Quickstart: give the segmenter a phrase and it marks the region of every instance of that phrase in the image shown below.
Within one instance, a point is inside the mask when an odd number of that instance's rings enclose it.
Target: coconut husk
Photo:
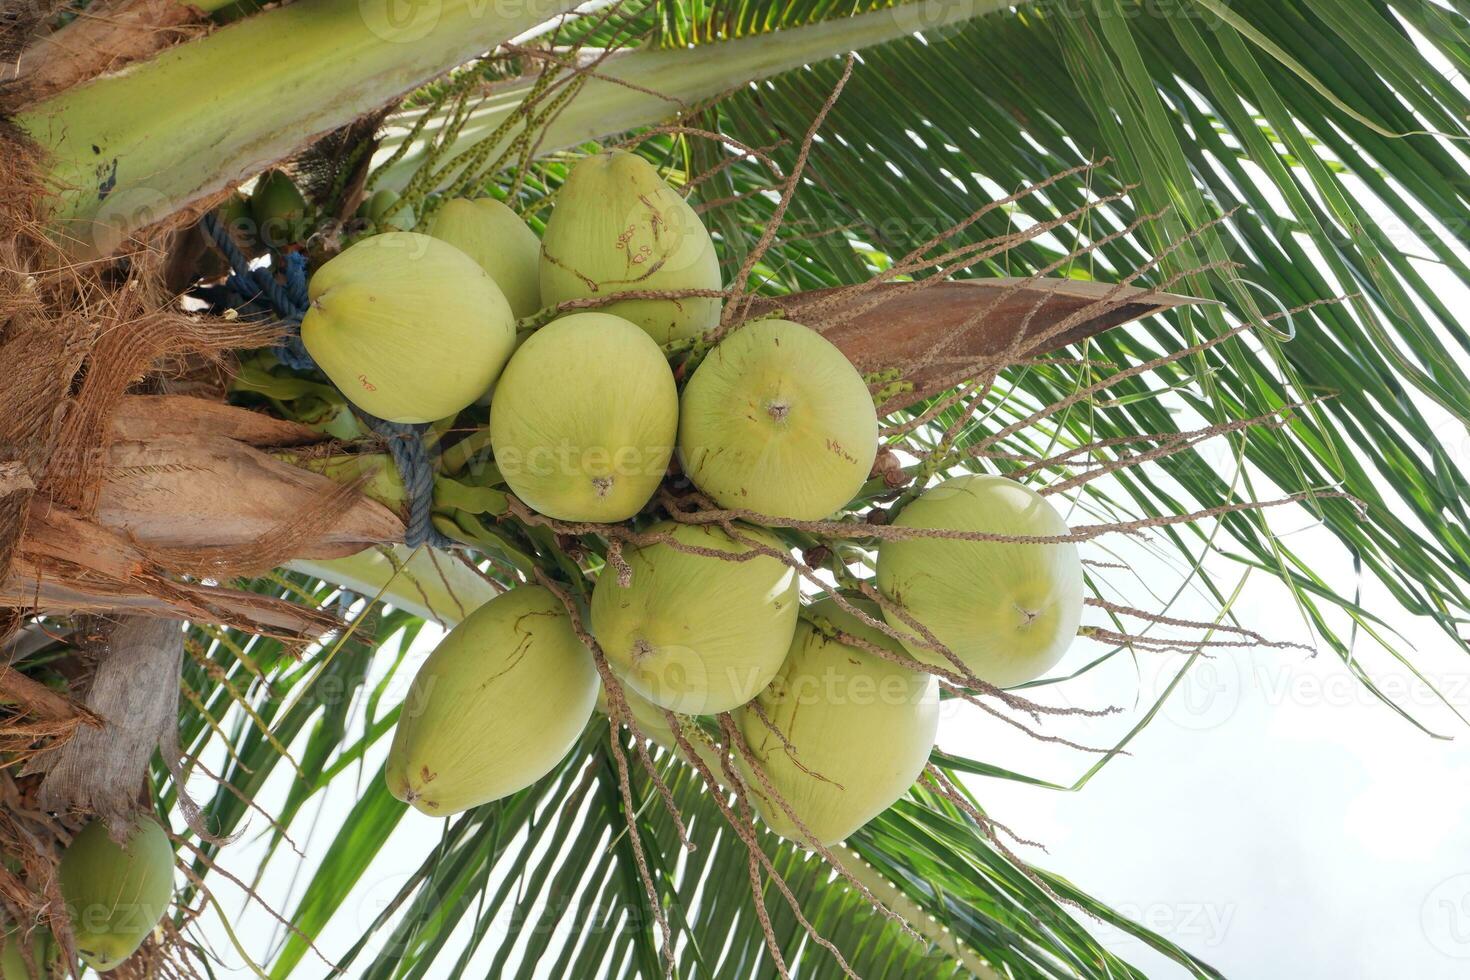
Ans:
[[[912,387],[881,405],[881,414],[899,410],[954,386],[959,381],[1005,364],[1052,353],[1125,323],[1174,308],[1204,302],[1194,298],[1133,287],[1066,279],[987,278],[931,283],[885,283],[869,289],[839,287],[756,301],[751,306],[754,315],[780,310],[788,318],[807,323],[806,314],[821,321],[817,328],[864,372],[894,371]]]
[[[14,374],[0,394],[0,606],[8,607],[0,632],[12,631],[25,613],[86,611],[206,620],[292,636],[320,634],[334,625],[333,618],[280,601],[210,583],[293,557],[336,557],[402,534],[401,522],[391,512],[330,481],[275,460],[262,447],[298,446],[319,438],[307,429],[198,399],[161,396],[130,402],[159,378],[209,362],[227,367],[231,352],[275,342],[279,326],[211,318],[185,312],[165,280],[175,229],[192,224],[196,214],[181,214],[121,248],[113,260],[73,265],[44,230],[46,196],[33,147],[13,130],[0,130],[0,149],[10,164],[0,176],[0,359]]]
[[[199,36],[208,31],[208,19],[199,9],[178,0],[106,0],[77,11],[74,19],[59,29],[46,34],[40,30],[46,20],[33,21],[25,31],[14,34],[0,76],[0,84],[7,86],[6,102],[10,107],[40,100],[101,75],[148,58],[170,45]]]

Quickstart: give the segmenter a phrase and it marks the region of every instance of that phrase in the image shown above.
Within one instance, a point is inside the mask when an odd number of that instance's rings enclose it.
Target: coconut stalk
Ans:
[[[499,594],[499,589],[475,569],[456,558],[428,548],[410,549],[402,545],[371,548],[343,558],[318,560],[302,559],[289,562],[287,568],[404,610],[448,629],[456,625],[471,612]]]
[[[79,257],[106,254],[131,234],[256,173],[305,145],[312,137],[347,124],[421,84],[574,6],[567,0],[533,0],[508,7],[465,0],[399,6],[395,0],[314,0],[261,12],[189,43],[173,46],[126,72],[104,76],[27,107],[16,120],[49,156],[49,178],[58,193],[53,219],[70,252]]]
[[[79,258],[108,253],[134,232],[246,179],[304,146],[313,137],[348,123],[419,85],[574,6],[567,0],[536,0],[508,11],[468,0],[415,5],[401,18],[394,0],[315,0],[258,13],[189,43],[174,45],[128,71],[62,90],[28,107],[16,120],[50,155],[51,177],[60,197],[55,216],[71,252]],[[540,147],[547,152],[658,121],[691,103],[830,56],[965,21],[1008,7],[999,0],[925,1],[723,43],[716,57],[708,51],[632,51],[610,57],[567,108],[550,123]],[[497,87],[469,119],[446,160],[493,131],[519,106],[532,83],[520,80]],[[405,187],[445,120],[431,121],[403,157],[380,178],[380,187]],[[219,65],[253,65],[263,52],[270,52],[270,71],[220,72]],[[400,143],[418,115],[406,112],[395,118]],[[89,67],[39,89],[47,93],[91,73]],[[196,94],[187,105],[169,96],[180,90]]]
[[[1002,0],[922,0],[866,13],[688,49],[639,49],[612,53],[602,60],[579,94],[537,133],[539,152],[546,153],[660,122],[688,106],[751,83],[837,55],[870,47],[923,31],[937,30],[1012,7]],[[381,146],[380,160],[403,153],[378,175],[376,185],[401,191],[423,164],[450,118],[435,107],[400,112],[390,117],[391,130]],[[434,163],[439,167],[466,152],[506,123],[533,88],[534,78],[498,83],[471,113],[451,146],[439,150]],[[483,159],[494,159],[516,135],[513,131]],[[402,145],[426,113],[431,116],[405,150]]]

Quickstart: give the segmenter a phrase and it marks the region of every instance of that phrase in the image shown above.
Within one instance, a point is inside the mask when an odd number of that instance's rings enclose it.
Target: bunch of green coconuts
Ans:
[[[495,200],[449,200],[419,232],[389,231],[361,240],[326,263],[312,276],[302,338],[311,355],[345,396],[370,413],[401,422],[438,422],[489,396],[489,442],[503,483],[528,508],[567,527],[635,522],[639,543],[602,568],[591,594],[589,625],[645,734],[673,750],[675,719],[732,712],[750,751],[736,754],[764,822],[802,844],[840,841],[897,800],[923,771],[939,723],[937,679],[879,653],[955,671],[940,644],[981,680],[1004,687],[1037,677],[1056,663],[1078,631],[1084,577],[1074,543],[943,538],[944,530],[1037,538],[1066,537],[1067,524],[1042,497],[1009,479],[971,475],[940,482],[905,506],[892,524],[939,534],[884,539],[879,546],[876,585],[891,603],[829,597],[805,604],[787,545],[761,520],[818,521],[840,514],[870,477],[880,437],[873,399],[859,371],[820,333],[782,318],[757,319],[720,333],[722,280],[714,244],[694,211],[642,157],[606,151],[574,165],[540,239],[511,210]],[[448,635],[423,665],[406,700],[386,769],[391,792],[428,815],[447,816],[516,792],[545,775],[567,754],[603,696],[598,671],[560,596],[526,583],[483,605]],[[655,497],[675,462],[685,478],[731,518],[703,524],[661,520]],[[718,339],[686,379],[678,382],[666,352],[701,337]],[[518,338],[516,322],[556,308],[565,312]],[[884,621],[901,639],[871,625]]]
[[[880,437],[874,403],[864,379],[837,348],[806,326],[774,317],[729,329],[680,385],[665,352],[720,328],[722,281],[713,241],[692,208],[637,154],[608,152],[581,160],[567,177],[541,239],[509,207],[493,199],[450,199],[426,223],[426,233],[387,229],[351,244],[312,275],[301,339],[320,368],[349,401],[380,418],[409,423],[440,422],[489,399],[489,438],[498,474],[522,503],[547,518],[576,525],[635,523],[644,541],[600,572],[590,599],[590,628],[642,733],[670,751],[693,751],[716,774],[721,764],[692,718],[730,712],[747,745],[734,759],[766,826],[803,846],[841,841],[906,793],[929,759],[939,720],[937,679],[878,653],[954,671],[937,640],[977,678],[1003,688],[1038,677],[1058,662],[1079,629],[1084,576],[1075,544],[945,538],[946,530],[1053,540],[1068,534],[1066,522],[1040,495],[1006,478],[972,474],[939,482],[905,505],[891,525],[940,533],[880,541],[875,584],[889,602],[881,606],[857,595],[804,600],[787,545],[760,520],[818,521],[840,515],[871,475]],[[549,773],[575,744],[599,704],[609,710],[598,671],[562,599],[541,585],[524,584],[482,605],[446,636],[421,668],[404,703],[385,772],[392,794],[428,815],[448,816],[519,791]],[[115,842],[100,821],[86,827],[64,853],[59,876],[81,959],[101,972],[122,964],[156,928],[171,901],[173,854],[166,833],[153,819],[139,818]],[[246,201],[227,202],[223,214],[281,241],[297,241],[312,219],[305,199],[285,175],[272,171]],[[661,519],[653,500],[676,461],[685,478],[735,519],[693,524]],[[55,951],[45,935],[0,932],[0,980],[33,980]],[[416,221],[390,191],[379,191],[358,210],[371,227],[406,229]],[[517,323],[571,301],[584,304],[518,336]],[[628,292],[685,294],[600,301]]]

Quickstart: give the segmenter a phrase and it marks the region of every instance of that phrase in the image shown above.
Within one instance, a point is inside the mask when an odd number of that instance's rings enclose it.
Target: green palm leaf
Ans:
[[[1467,483],[1431,413],[1470,420],[1466,335],[1415,251],[1461,285],[1470,279],[1456,235],[1470,185],[1445,137],[1470,137],[1464,96],[1428,52],[1461,70],[1470,63],[1470,29],[1462,11],[1426,1],[1254,0],[1166,4],[1071,0],[1020,6],[868,48],[825,126],[786,228],[757,271],[770,295],[863,280],[994,198],[1084,164],[1110,159],[981,218],[962,235],[975,243],[1076,210],[1086,216],[968,270],[983,277],[1041,272],[1114,282],[1157,259],[1142,279],[1228,304],[1179,309],[1089,340],[1078,363],[1054,362],[1013,370],[952,447],[967,467],[981,464],[964,453],[1121,366],[1151,360],[1229,330],[1232,310],[1258,323],[1248,336],[1137,376],[989,444],[1034,458],[1104,440],[1155,437],[1306,404],[1283,426],[1227,436],[1245,481],[1189,451],[1081,488],[1080,506],[1104,520],[1177,515],[1283,491],[1342,489],[1366,506],[1327,496],[1306,503],[1358,569],[1378,577],[1409,612],[1432,617],[1456,640],[1470,604]],[[507,975],[658,976],[662,971],[655,918],[635,866],[604,721],[598,720],[560,769],[520,795],[451,820],[367,937],[338,964],[353,976]],[[189,748],[228,742],[230,760],[209,811],[222,833],[238,831],[286,745],[299,746],[303,778],[291,788],[279,820],[287,830],[318,794],[349,786],[359,799],[286,917],[301,930],[269,958],[272,977],[316,971],[307,940],[333,919],[404,813],[364,761],[394,720],[383,683],[367,686],[368,664],[392,674],[420,622],[393,612],[377,628],[378,653],[358,644],[319,675],[268,640],[196,635],[209,660],[185,677],[201,706],[185,727]],[[852,838],[851,850],[901,893],[894,905],[937,921],[1000,976],[1142,976],[1089,933],[1089,915],[1128,931],[1199,977],[1217,974],[1190,954],[1110,911],[1060,876],[1025,868],[950,800],[921,788]],[[683,977],[770,976],[774,968],[749,897],[748,854],[691,768],[665,758],[659,766],[697,845],[686,854],[649,778],[633,765],[635,815]],[[807,853],[762,834],[761,844],[813,923],[864,977],[961,977],[969,972],[937,942],[916,941]],[[1181,524],[1158,533],[1225,607],[1233,590],[1199,570],[1201,554],[1216,552],[1284,579],[1312,625],[1374,691],[1374,680],[1352,659],[1354,635],[1392,636],[1251,512],[1222,516],[1219,529]],[[662,58],[709,59],[708,46],[883,9],[884,4],[665,1],[633,6],[585,34],[591,44],[649,30]],[[842,65],[831,58],[757,82],[704,111],[699,123],[771,153],[788,172],[801,135],[829,96]],[[772,216],[768,172],[742,162],[699,187],[698,200],[724,203],[708,215],[732,271]],[[842,975],[768,882],[762,895],[783,960],[804,978]],[[667,163],[701,172],[717,159],[709,145],[662,136],[648,147]],[[991,761],[935,753],[942,769],[1040,783]],[[332,704],[308,694],[327,675],[348,695]],[[326,603],[333,588],[295,576],[290,586]],[[1037,471],[1049,483],[1079,475],[1070,460]],[[564,168],[552,158],[535,175],[554,188]],[[1412,243],[1395,237],[1384,217],[1416,231]],[[1266,323],[1262,317],[1345,296]],[[950,409],[930,429],[965,421]],[[293,859],[272,846],[271,867]]]

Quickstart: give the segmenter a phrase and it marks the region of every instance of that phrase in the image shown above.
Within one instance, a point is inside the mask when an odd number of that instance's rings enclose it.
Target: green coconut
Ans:
[[[591,654],[578,638],[561,600],[541,586],[520,586],[483,604],[446,636],[417,673],[405,700],[386,766],[387,785],[394,796],[430,816],[448,816],[520,791],[546,775],[566,756],[591,718],[600,684]]]
[[[622,693],[642,737],[656,746],[693,764],[691,757],[679,744],[679,740],[663,709],[644,698],[628,687],[623,685]],[[714,778],[723,782],[724,777],[720,751],[715,742],[702,732],[694,719],[681,716],[681,730],[694,755],[701,761]],[[606,687],[599,689],[597,709],[603,715],[610,716],[611,712],[607,699]]]
[[[258,179],[250,199],[250,206],[259,236],[266,245],[280,247],[301,240],[307,233],[308,202],[294,181],[284,171],[272,169]]]
[[[797,572],[777,558],[763,555],[738,561],[679,549],[675,544],[661,542],[625,551],[624,556],[633,576],[625,588],[612,568],[605,568],[596,585],[591,604],[592,629],[610,664],[627,687],[657,705],[684,714],[711,714],[730,710],[754,697],[781,666],[795,628],[799,602]],[[668,533],[679,547],[739,556],[754,550],[717,527],[664,522],[649,529],[652,534]],[[785,552],[785,546],[768,531],[737,525],[739,536]]]
[[[610,314],[596,312],[563,316],[537,331],[518,348],[496,385],[490,413],[490,435],[497,466],[514,493],[533,509],[555,519],[582,522],[618,522],[639,512],[658,488],[672,456],[678,416],[678,396],[674,378],[659,346],[631,322]]]
[[[931,632],[979,678],[1003,688],[1041,677],[1059,661],[1077,634],[1083,603],[1083,569],[1075,543],[1022,543],[918,537],[882,541],[878,553],[877,582],[881,591]],[[983,532],[1016,537],[1060,537],[1070,533],[1065,520],[1042,496],[1015,481],[992,475],[972,475],[950,479],[929,489],[903,509],[893,523],[897,527]],[[921,637],[894,612],[886,609],[884,615],[916,659],[953,670],[953,665],[940,653],[926,647]]]
[[[542,307],[539,279],[540,241],[532,230],[510,207],[493,198],[457,199],[448,200],[434,216],[427,232],[433,236],[454,245],[474,259],[501,288],[517,318],[529,317]]]
[[[542,237],[539,273],[541,301],[546,305],[634,290],[720,290],[722,278],[711,237],[687,202],[661,179],[654,167],[639,156],[623,151],[609,151],[584,159],[575,166],[558,193],[556,206]],[[627,318],[642,327],[659,343],[702,335],[719,324],[719,297],[619,301],[598,309]]]
[[[38,928],[27,940],[33,969],[27,962],[22,944],[22,937],[19,931],[0,933],[0,980],[41,980],[48,976],[48,965],[52,957],[54,947],[49,932]]]
[[[307,287],[311,303],[301,326],[301,338],[313,359],[350,400],[369,413],[391,421],[417,423],[450,417],[472,403],[491,386],[508,360],[515,341],[515,319],[502,292],[474,260],[452,246],[429,236],[407,232],[390,232],[363,239],[327,262],[312,277]]]
[[[257,237],[257,227],[252,212],[251,200],[236,190],[217,208],[215,214],[216,219],[233,237],[236,241],[248,249],[254,248]]]
[[[665,709],[661,708],[624,686],[621,693],[642,735],[660,747],[669,751],[677,751],[678,741],[673,728],[665,714]],[[596,706],[598,712],[607,716],[612,715],[605,686],[600,686]]]
[[[155,928],[170,905],[173,895],[174,852],[165,830],[152,818],[138,817],[127,830],[124,845],[114,841],[101,820],[87,825],[63,852],[58,874],[77,950],[82,960],[100,973],[115,969],[132,955]]]
[[[751,323],[731,334],[711,351],[689,379],[681,398],[678,449],[684,471],[696,485],[723,507],[800,520],[820,520],[842,508],[857,494],[870,474],[877,450],[878,424],[873,402],[863,379],[843,353],[815,331],[787,320],[769,319]]]
[[[939,717],[938,680],[932,675],[906,667],[836,637],[839,632],[902,655],[902,646],[880,630],[866,624],[829,597],[814,603],[798,626],[789,653],[778,674],[756,699],[774,730],[749,705],[736,711],[736,720],[755,761],[780,799],[771,795],[741,752],[736,756],[760,816],[775,833],[805,846],[811,841],[781,805],[784,800],[819,843],[828,846],[844,839],[901,798],[924,769],[935,741]],[[865,599],[846,599],[877,619],[878,607]]]
[[[411,231],[417,222],[413,209],[407,206],[401,208],[388,217],[389,209],[400,200],[400,195],[392,189],[382,187],[360,203],[356,211],[356,216],[384,229],[394,229],[402,231]]]

